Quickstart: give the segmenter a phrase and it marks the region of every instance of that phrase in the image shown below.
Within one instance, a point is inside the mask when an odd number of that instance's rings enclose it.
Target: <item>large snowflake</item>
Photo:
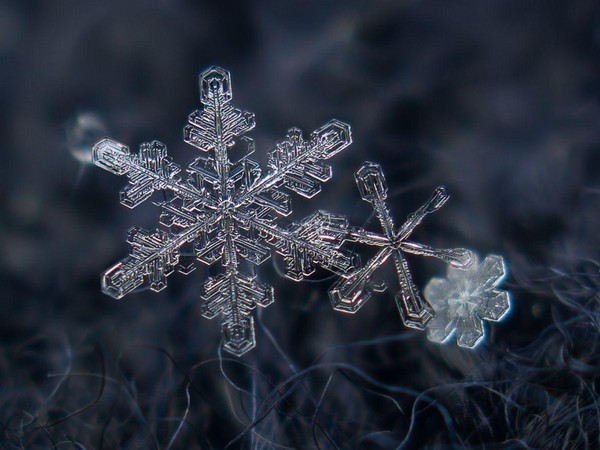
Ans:
[[[183,134],[185,141],[203,152],[188,165],[185,176],[167,154],[165,145],[157,141],[142,143],[138,153],[132,153],[127,146],[109,138],[99,141],[93,148],[93,163],[117,175],[128,175],[129,183],[120,193],[122,204],[132,209],[146,200],[157,190],[165,193],[160,219],[163,229],[148,231],[135,226],[129,231],[127,241],[131,246],[130,255],[107,270],[102,276],[102,289],[117,299],[145,285],[157,292],[166,287],[166,278],[175,270],[186,274],[194,270],[194,258],[210,266],[220,260],[222,272],[204,282],[202,312],[205,318],[222,317],[225,350],[240,356],[256,345],[252,311],[257,305],[264,307],[274,302],[273,289],[255,278],[252,265],[259,265],[270,257],[270,246],[283,256],[287,277],[299,280],[315,271],[315,263],[344,277],[356,269],[356,256],[339,248],[344,239],[334,233],[330,241],[320,239],[319,230],[324,227],[334,228],[344,218],[325,212],[318,212],[298,223],[283,224],[282,219],[291,213],[291,198],[284,188],[308,198],[320,192],[321,184],[332,177],[331,167],[322,163],[351,144],[350,126],[334,119],[313,132],[308,139],[304,139],[300,130],[293,127],[268,155],[268,171],[263,173],[257,162],[249,157],[254,152],[254,141],[243,135],[255,127],[254,115],[231,106],[232,92],[229,72],[214,66],[200,75],[200,97],[203,109],[192,113]],[[245,154],[240,160],[232,162],[227,151],[236,144],[245,146]]]

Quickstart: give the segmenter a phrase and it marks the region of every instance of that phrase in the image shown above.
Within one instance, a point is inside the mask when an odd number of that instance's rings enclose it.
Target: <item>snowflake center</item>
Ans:
[[[223,214],[228,216],[232,216],[234,213],[236,209],[236,204],[231,200],[223,200],[220,204],[220,209]]]
[[[468,316],[473,311],[477,304],[477,299],[465,289],[458,293],[457,297],[451,298],[448,299],[448,303],[456,310],[456,314],[460,316]]]

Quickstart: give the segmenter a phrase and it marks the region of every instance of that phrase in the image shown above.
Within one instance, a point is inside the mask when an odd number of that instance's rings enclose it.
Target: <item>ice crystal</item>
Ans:
[[[128,175],[129,184],[120,192],[122,205],[135,208],[157,191],[165,192],[165,200],[157,204],[162,208],[160,219],[163,229],[150,231],[135,227],[129,231],[127,241],[131,246],[130,255],[107,270],[102,277],[102,289],[117,299],[145,285],[157,292],[165,288],[167,277],[176,270],[185,274],[194,270],[194,258],[209,266],[220,260],[222,272],[207,280],[203,288],[202,315],[207,318],[222,317],[224,348],[235,355],[242,355],[256,345],[252,310],[257,306],[266,307],[274,301],[273,288],[257,280],[251,265],[259,265],[270,257],[272,246],[283,256],[287,275],[296,281],[314,272],[316,264],[341,275],[347,275],[357,268],[354,254],[340,249],[341,241],[325,241],[319,238],[318,229],[344,220],[334,214],[318,212],[301,222],[284,225],[281,219],[292,212],[290,196],[283,188],[310,199],[320,192],[321,184],[332,177],[331,167],[322,163],[351,144],[350,126],[334,119],[316,130],[305,140],[300,129],[292,128],[268,155],[268,171],[263,173],[257,161],[250,158],[254,150],[254,142],[244,134],[255,127],[254,114],[233,107],[230,74],[222,68],[213,67],[200,74],[200,98],[203,108],[192,113],[184,130],[184,141],[203,152],[187,166],[186,177],[167,154],[165,145],[157,141],[142,143],[138,153],[132,153],[126,145],[105,137],[93,147],[93,163],[117,175]],[[228,151],[236,142],[245,147],[245,155],[236,162],[230,161]]]
[[[400,228],[396,229],[386,202],[387,192],[386,182],[381,166],[366,161],[354,176],[362,198],[372,205],[383,230],[383,234],[374,233],[360,228],[347,226],[346,239],[368,245],[381,247],[377,254],[362,267],[341,278],[330,291],[330,296],[334,309],[345,312],[354,313],[368,301],[373,291],[381,291],[385,289],[385,285],[374,280],[375,273],[391,256],[397,273],[399,284],[399,291],[395,298],[403,323],[408,327],[423,329],[432,318],[434,313],[428,302],[424,300],[414,283],[403,253],[436,257],[455,267],[464,268],[471,264],[473,256],[468,249],[438,249],[407,240],[426,215],[437,210],[447,201],[449,197],[444,187],[437,187],[431,198],[416,211],[410,215]],[[336,241],[332,237],[327,235],[333,228],[321,230],[326,240]]]
[[[290,196],[284,188],[309,199],[320,192],[321,184],[332,177],[332,168],[323,162],[351,144],[350,126],[336,120],[329,121],[305,139],[299,129],[291,128],[269,153],[266,174],[251,156],[255,149],[254,141],[245,134],[255,127],[254,114],[233,107],[230,74],[222,68],[213,67],[200,74],[200,98],[203,108],[192,113],[184,130],[184,141],[203,152],[189,163],[185,171],[168,156],[165,144],[155,141],[142,143],[137,153],[131,152],[127,146],[110,138],[101,139],[93,147],[92,160],[98,166],[117,175],[127,175],[129,183],[120,192],[121,204],[134,209],[158,191],[162,192],[160,223],[163,228],[150,231],[135,226],[129,230],[127,240],[131,247],[130,255],[106,270],[102,277],[102,290],[117,299],[144,286],[157,292],[166,287],[167,277],[176,270],[186,275],[195,269],[195,260],[210,266],[220,262],[220,270],[203,284],[201,310],[205,318],[221,317],[225,350],[240,356],[256,345],[252,311],[257,306],[265,307],[274,302],[273,288],[257,279],[254,267],[268,260],[272,247],[283,257],[286,276],[297,281],[312,274],[317,264],[341,277],[329,292],[335,310],[354,313],[377,291],[385,290],[385,283],[375,281],[376,272],[391,258],[398,277],[399,288],[395,300],[405,326],[422,329],[428,326],[430,340],[444,341],[456,330],[460,346],[474,347],[483,336],[481,320],[499,320],[510,307],[508,293],[494,289],[506,275],[502,257],[491,255],[479,266],[471,251],[464,249],[437,249],[408,239],[426,215],[439,209],[449,198],[444,187],[438,187],[430,198],[396,230],[387,202],[387,185],[380,165],[366,162],[354,175],[362,198],[371,204],[384,233],[377,233],[349,225],[346,217],[320,210],[300,222],[290,222],[285,218],[292,213]],[[415,285],[404,254],[436,257],[449,264],[448,279],[433,279],[427,286],[424,299]],[[346,240],[379,248],[374,257],[360,268],[358,255],[341,248]],[[230,148],[242,146],[245,154],[237,161],[230,161]]]
[[[466,270],[459,270],[449,267],[446,279],[434,278],[427,285],[424,292],[425,296],[432,304],[435,312],[435,317],[428,326],[428,339],[435,342],[444,342],[456,331],[458,346],[472,348],[478,345],[484,338],[483,320],[498,321],[504,317],[510,308],[510,300],[508,292],[496,289],[506,276],[507,272],[503,257],[496,255],[488,255],[480,265],[476,258],[472,266]]]

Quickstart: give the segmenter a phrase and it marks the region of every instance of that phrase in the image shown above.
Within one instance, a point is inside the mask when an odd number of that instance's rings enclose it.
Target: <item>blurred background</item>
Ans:
[[[591,0],[551,1],[489,0],[220,2],[182,0],[78,1],[0,0],[0,264],[0,447],[10,449],[205,449],[214,448],[291,449],[484,448],[599,448],[599,372],[600,136],[600,4]],[[235,105],[256,113],[257,158],[264,162],[266,151],[294,125],[308,133],[333,117],[352,124],[354,144],[333,159],[334,177],[312,201],[294,198],[295,219],[322,208],[347,215],[352,223],[379,231],[368,204],[361,201],[352,174],[366,159],[383,165],[390,190],[389,203],[398,224],[442,183],[453,197],[443,209],[426,219],[414,235],[417,241],[440,247],[465,247],[505,256],[511,272],[504,286],[512,292],[513,312],[499,324],[486,323],[487,341],[473,351],[428,342],[424,333],[403,329],[391,291],[376,296],[355,316],[333,312],[326,293],[333,280],[324,272],[299,285],[278,275],[282,262],[275,256],[260,268],[260,276],[275,287],[277,302],[257,315],[257,348],[238,360],[221,352],[220,323],[200,318],[198,294],[208,271],[201,267],[188,277],[174,274],[163,292],[138,292],[118,302],[100,292],[100,273],[128,253],[124,235],[131,225],[155,228],[160,210],[149,203],[131,211],[119,204],[118,191],[126,181],[90,165],[90,145],[106,134],[134,148],[142,141],[157,139],[166,143],[173,158],[184,166],[197,152],[182,142],[182,128],[190,112],[199,107],[197,73],[216,63],[231,71]],[[445,273],[444,263],[417,257],[408,258],[418,286]]]

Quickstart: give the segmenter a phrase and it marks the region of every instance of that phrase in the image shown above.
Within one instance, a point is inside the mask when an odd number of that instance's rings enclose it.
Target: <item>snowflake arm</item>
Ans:
[[[170,190],[176,195],[183,198],[196,200],[207,206],[209,199],[204,197],[203,193],[184,183],[180,182],[179,174],[181,170],[179,166],[173,162],[167,154],[166,146],[158,141],[154,141],[142,143],[137,154],[131,153],[128,146],[109,138],[104,138],[94,145],[92,151],[92,160],[94,164],[116,175],[128,175],[129,182],[127,186],[121,190],[120,195],[121,203],[129,208],[135,208],[149,198],[156,190]]]
[[[188,274],[194,269],[189,257],[182,256],[181,248],[194,241],[204,234],[205,226],[199,223],[179,235],[173,235],[158,229],[152,233],[136,226],[129,230],[127,240],[131,247],[131,254],[106,270],[102,276],[102,291],[118,300],[138,288],[145,286],[149,286],[151,290],[158,292],[166,287],[166,277],[173,273],[175,269],[184,274]]]
[[[350,127],[346,124],[338,120],[332,120],[313,132],[312,132],[309,140],[305,141],[300,130],[292,127],[288,132],[286,138],[276,143],[276,147],[269,152],[268,164],[270,171],[253,185],[249,189],[238,201],[242,203],[254,198],[258,194],[268,191],[272,187],[284,187],[307,198],[312,198],[321,191],[320,182],[328,181],[332,175],[331,166],[325,165],[322,161],[330,158],[349,146],[352,141]]]
[[[299,281],[315,272],[315,263],[339,275],[347,275],[359,265],[358,255],[340,249],[342,241],[338,239],[328,241],[321,239],[321,228],[325,226],[333,227],[333,223],[346,222],[344,217],[324,211],[319,211],[298,223],[293,223],[284,230],[275,224],[270,224],[257,220],[252,221],[252,226],[270,240],[272,244],[283,258],[285,266],[285,273],[288,278]]]
[[[428,339],[434,342],[446,342],[455,331],[459,347],[474,348],[482,342],[484,337],[483,320],[498,321],[505,317],[510,308],[510,297],[508,292],[497,288],[508,274],[503,257],[496,255],[488,255],[480,265],[476,259],[472,266],[466,270],[458,270],[449,266],[447,279],[434,278],[427,285],[424,292],[425,296],[431,303],[435,311],[435,317],[428,326]]]
[[[211,319],[219,315],[223,317],[222,326],[224,338],[224,348],[233,355],[240,356],[255,347],[256,343],[253,318],[251,314],[255,306],[266,307],[273,303],[274,299],[273,288],[256,280],[256,278],[239,272],[235,266],[227,267],[226,272],[204,282],[201,309],[203,318]]]
[[[107,270],[102,277],[102,288],[104,292],[118,299],[130,292],[143,285],[149,285],[152,290],[160,292],[166,285],[166,278],[174,269],[178,262],[178,255],[175,249],[171,249],[168,234],[160,230],[150,231],[135,227],[129,230],[127,240],[131,247],[131,252],[130,256],[122,260]]]
[[[184,140],[188,143],[205,152],[213,150],[219,153],[216,160],[228,158],[225,150],[235,144],[235,138],[244,134],[254,128],[255,124],[254,114],[234,108],[230,103],[232,96],[230,73],[220,67],[212,67],[200,75],[200,100],[204,107],[201,111],[194,111],[189,117],[189,123],[184,129]]]
[[[347,239],[381,248],[376,255],[361,268],[342,279],[330,290],[330,296],[334,309],[345,312],[354,313],[369,299],[373,291],[382,291],[384,286],[373,281],[373,277],[378,270],[391,256],[396,270],[399,282],[399,291],[396,297],[396,301],[402,320],[406,326],[422,330],[433,317],[433,310],[427,301],[423,299],[413,280],[403,253],[437,257],[457,267],[467,267],[472,261],[472,253],[465,249],[437,249],[421,244],[405,241],[426,216],[440,208],[449,198],[444,187],[437,187],[431,198],[416,211],[409,215],[405,223],[396,232],[389,209],[385,201],[387,196],[387,187],[381,166],[367,161],[356,173],[356,181],[362,198],[372,205],[385,234],[380,235],[360,229],[348,229]]]

